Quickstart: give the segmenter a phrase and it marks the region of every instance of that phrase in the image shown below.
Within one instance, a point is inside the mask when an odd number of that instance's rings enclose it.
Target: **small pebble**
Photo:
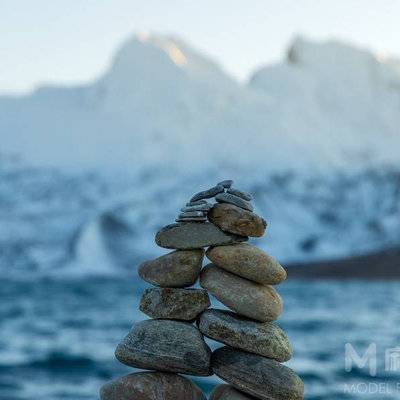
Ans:
[[[244,192],[241,191],[233,188],[228,188],[227,193],[237,196],[247,201],[251,201],[252,199],[252,195],[248,193]]]
[[[226,193],[218,193],[215,198],[217,202],[222,203],[227,203],[232,204],[249,211],[253,211],[253,207],[251,203],[239,197],[232,194]]]
[[[225,180],[220,182],[216,185],[220,185],[224,187],[225,188],[230,188],[233,184],[233,180]]]
[[[190,202],[194,202],[198,200],[206,199],[211,198],[220,193],[222,193],[224,192],[224,188],[222,185],[218,185],[216,186],[204,191],[202,191],[194,195],[190,200]]]

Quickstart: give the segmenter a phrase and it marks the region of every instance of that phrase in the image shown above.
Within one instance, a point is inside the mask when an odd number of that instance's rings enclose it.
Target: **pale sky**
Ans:
[[[202,0],[0,0],[0,93],[26,92],[43,83],[74,84],[94,79],[106,69],[115,50],[124,39],[136,32],[152,32],[178,35],[193,46],[206,53],[222,65],[224,69],[239,79],[246,79],[253,70],[263,64],[273,62],[281,58],[292,38],[298,34],[317,40],[336,38],[369,48],[375,52],[384,52],[400,56],[400,0]]]

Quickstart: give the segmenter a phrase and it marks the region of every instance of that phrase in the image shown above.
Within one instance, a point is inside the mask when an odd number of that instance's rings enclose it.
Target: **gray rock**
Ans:
[[[211,246],[239,243],[247,240],[247,238],[227,233],[224,232],[214,225],[210,223],[198,224],[200,223],[185,223],[183,224],[171,224],[161,229],[156,235],[155,242],[161,247],[175,249],[190,249],[201,248]]]
[[[232,386],[225,384],[221,384],[215,388],[211,394],[210,400],[257,400],[254,397],[246,394],[237,390]]]
[[[210,301],[207,291],[199,289],[165,288],[151,288],[145,290],[142,296],[140,304],[140,310],[152,318],[178,319],[179,320],[193,321],[200,313],[210,306]]]
[[[203,335],[232,347],[274,359],[280,362],[286,362],[291,358],[292,354],[291,346],[287,337],[281,328],[270,322],[263,323],[248,319],[229,311],[213,309],[210,309],[203,312],[199,319],[198,324],[199,328]]]
[[[203,211],[186,211],[188,212],[184,212],[180,214],[179,214],[178,218],[188,218],[199,217],[203,217],[207,214]]]
[[[218,266],[232,273],[255,282],[265,285],[275,285],[280,283],[286,279],[287,275],[285,270],[276,260],[260,249],[254,246],[244,243],[238,245],[220,246],[208,248],[206,255],[211,261]]]
[[[229,188],[227,191],[227,193],[234,195],[243,199],[247,201],[251,201],[253,199],[251,194],[238,190],[233,188]]]
[[[216,186],[204,191],[199,192],[193,196],[190,200],[190,202],[194,202],[200,200],[211,198],[218,194],[219,193],[223,193],[224,191],[224,187],[221,185],[216,185]]]
[[[225,180],[220,182],[216,185],[220,185],[224,187],[225,188],[230,188],[233,184],[233,180]]]
[[[274,360],[257,355],[237,350],[227,347],[223,347],[214,352],[212,358],[212,368],[215,374],[238,389],[255,397],[261,400],[302,400],[304,397],[304,385],[300,378],[289,368]]]
[[[232,204],[249,211],[253,211],[253,207],[251,203],[239,197],[232,194],[226,193],[220,193],[215,196],[216,201],[220,203],[225,203]]]
[[[200,285],[226,306],[240,314],[249,318],[264,322],[272,321],[277,319],[281,313],[283,308],[282,299],[272,286],[266,286],[253,282],[230,273],[212,264],[210,264],[201,271],[200,278]]]
[[[194,250],[182,250],[174,251],[150,261],[146,261],[139,266],[138,273],[141,278],[153,285],[164,287],[183,287],[192,286],[198,279],[202,265],[204,255],[204,251],[201,249],[196,249]]]
[[[212,205],[208,203],[206,204],[202,204],[190,206],[186,206],[181,208],[182,213],[183,212],[200,211],[208,212],[212,207]]]
[[[183,217],[185,218],[179,217],[174,220],[178,223],[179,223],[198,222],[206,222],[207,220],[206,216],[202,216],[204,217]]]
[[[212,209],[208,213],[208,219],[224,231],[244,236],[259,237],[263,236],[267,225],[265,220],[256,214],[232,204],[224,203],[219,203],[214,205]]]
[[[190,207],[193,206],[207,204],[209,203],[205,200],[199,200],[195,201],[186,203],[186,206]]]
[[[100,391],[100,399],[103,400],[192,400],[206,400],[206,398],[200,389],[190,380],[179,375],[170,373],[154,372],[140,372],[123,376],[112,381],[104,385]]]
[[[117,347],[115,354],[117,359],[121,362],[129,366],[142,369],[152,369],[167,372],[171,372],[202,376],[208,376],[211,374],[210,367],[210,358],[211,352],[199,330],[193,325],[189,323],[171,320],[145,320],[135,324],[129,333],[120,343]]]

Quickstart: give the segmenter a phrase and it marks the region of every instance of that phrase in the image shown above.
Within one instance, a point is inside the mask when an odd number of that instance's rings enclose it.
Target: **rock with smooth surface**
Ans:
[[[164,287],[185,287],[193,285],[197,281],[202,265],[204,255],[204,251],[201,249],[197,249],[193,250],[182,250],[174,251],[150,261],[147,261],[141,264],[138,270],[139,276],[144,280],[153,285]]]
[[[117,359],[124,364],[137,368],[179,373],[202,376],[208,376],[211,374],[210,367],[210,358],[211,352],[199,330],[192,324],[185,322],[170,320],[145,320],[135,324],[129,333],[120,343],[117,347],[115,354]]]
[[[260,237],[264,235],[267,224],[265,220],[256,214],[232,204],[224,203],[214,204],[212,209],[208,213],[208,219],[214,224],[224,231],[243,236]]]
[[[263,322],[267,322],[276,320],[282,312],[283,306],[282,299],[272,286],[267,286],[256,283],[235,275],[220,268],[212,264],[210,264],[201,271],[200,278],[200,285],[227,307],[241,315]]]
[[[215,388],[211,394],[210,399],[211,400],[257,400],[254,397],[239,391],[232,386],[225,384],[221,384]]]
[[[187,211],[179,214],[178,218],[182,218],[199,217],[203,217],[207,214],[203,211]]]
[[[220,185],[224,187],[225,188],[230,188],[233,184],[233,180],[226,180],[219,182],[217,185],[217,186]]]
[[[263,323],[248,319],[232,312],[224,310],[210,309],[203,312],[199,318],[198,325],[201,332],[207,337],[235,348],[264,356],[268,358],[272,358],[280,362],[286,362],[291,358],[292,354],[291,346],[286,335],[280,327],[270,322]]]
[[[156,235],[155,242],[161,247],[173,249],[191,249],[230,244],[239,243],[247,240],[248,238],[224,232],[213,224],[209,223],[184,223],[180,224],[174,224],[168,225],[161,229]]]
[[[193,196],[190,200],[191,203],[195,202],[199,200],[202,200],[214,197],[216,195],[224,192],[224,187],[221,185],[217,185],[207,190],[199,192]]]
[[[200,289],[165,288],[164,288],[150,288],[145,290],[142,296],[140,304],[140,310],[151,318],[178,319],[178,320],[193,321],[202,312],[210,306],[210,301],[207,291]]]
[[[304,397],[304,386],[302,380],[289,368],[274,360],[257,355],[226,347],[222,347],[214,352],[212,358],[212,368],[215,374],[236,388],[261,400],[302,400]]]
[[[206,222],[207,220],[206,216],[201,216],[203,217],[179,217],[175,219],[175,222],[180,223],[185,223],[194,222],[199,223]]]
[[[241,191],[237,189],[231,188],[230,187],[227,191],[227,193],[232,194],[243,199],[247,201],[251,201],[252,199],[252,195],[248,193]]]
[[[100,391],[100,399],[103,400],[191,400],[206,400],[205,396],[199,388],[190,380],[179,375],[170,373],[154,372],[139,372],[120,377],[104,385]]]
[[[206,255],[214,264],[230,272],[255,282],[266,285],[275,285],[280,283],[286,279],[287,275],[285,270],[276,260],[260,249],[249,244],[243,243],[244,244],[212,247],[207,250]]]
[[[232,204],[249,211],[253,211],[253,207],[251,203],[239,197],[232,194],[226,193],[220,193],[215,196],[216,201],[220,203],[227,203]]]

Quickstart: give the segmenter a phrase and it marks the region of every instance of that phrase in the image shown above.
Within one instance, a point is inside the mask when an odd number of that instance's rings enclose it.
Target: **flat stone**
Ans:
[[[202,312],[210,306],[210,301],[207,291],[199,289],[165,288],[150,288],[145,290],[142,296],[140,304],[140,310],[150,317],[153,318],[174,319],[192,321]]]
[[[211,198],[220,193],[223,193],[224,191],[224,187],[221,185],[217,185],[207,190],[199,192],[193,196],[190,200],[190,202],[194,202],[200,200]]]
[[[212,368],[215,374],[238,389],[255,397],[261,400],[300,400],[304,399],[304,385],[301,379],[289,368],[274,360],[253,354],[227,347],[217,349],[213,354],[212,359]]]
[[[208,212],[212,207],[212,205],[208,203],[206,204],[202,204],[190,206],[186,206],[181,208],[182,213],[183,212],[200,211]]]
[[[192,286],[198,279],[202,265],[204,255],[204,251],[201,249],[197,249],[193,250],[182,250],[174,251],[150,261],[145,262],[140,265],[138,271],[140,277],[147,282],[153,285],[164,287],[183,287]]]
[[[170,373],[154,372],[139,372],[120,377],[104,385],[100,390],[100,399],[103,400],[194,400],[206,400],[205,396],[199,388],[190,380],[179,375]]]
[[[212,309],[208,309],[202,313],[199,319],[198,324],[200,330],[205,336],[232,347],[274,359],[280,362],[287,362],[292,356],[292,350],[288,338],[281,328],[270,322],[263,323],[248,319],[232,312],[224,310]]]
[[[202,376],[208,376],[211,374],[210,367],[210,358],[211,352],[199,330],[192,324],[185,322],[170,320],[154,320],[146,320],[136,323],[128,334],[120,343],[117,347],[115,354],[117,359],[124,364],[133,367],[143,369],[152,369],[167,372],[171,372]]]
[[[155,242],[161,247],[175,249],[190,249],[201,248],[211,246],[239,243],[247,240],[247,237],[244,237],[224,232],[213,224],[209,223],[200,224],[198,223],[184,223],[182,224],[171,224],[161,229],[156,235]]]
[[[224,180],[220,182],[216,185],[220,185],[224,187],[225,188],[230,188],[233,184],[233,180]]]
[[[186,211],[188,212],[184,212],[180,214],[179,214],[178,218],[186,218],[199,217],[203,217],[207,214],[203,211]]]
[[[226,193],[220,193],[215,196],[215,200],[220,203],[225,203],[232,204],[249,211],[253,211],[253,207],[251,203],[239,197],[232,194]]]
[[[229,308],[246,317],[263,322],[269,322],[277,319],[281,313],[283,308],[282,299],[272,286],[266,286],[256,283],[235,275],[220,268],[212,264],[210,264],[201,271],[200,278],[200,283],[203,288],[207,290],[222,303]]]
[[[212,209],[208,213],[208,219],[224,231],[244,236],[259,237],[263,236],[267,225],[265,220],[256,214],[232,204],[224,203],[214,204]]]
[[[179,223],[197,222],[206,222],[207,220],[208,219],[204,216],[202,217],[183,217],[185,218],[180,217],[175,219],[176,222]]]
[[[198,200],[196,201],[190,202],[186,203],[186,206],[190,207],[193,206],[206,204],[210,204],[205,200]]]
[[[247,201],[251,201],[253,199],[251,194],[241,191],[237,189],[231,188],[230,187],[227,191],[227,193],[234,195],[243,199]]]
[[[254,397],[246,394],[237,390],[232,386],[225,384],[221,384],[215,388],[211,394],[210,400],[257,400]]]
[[[244,243],[243,244],[212,247],[207,250],[206,255],[214,264],[230,272],[255,282],[265,285],[275,285],[280,283],[286,279],[287,275],[285,270],[279,263],[266,253],[257,247]]]

